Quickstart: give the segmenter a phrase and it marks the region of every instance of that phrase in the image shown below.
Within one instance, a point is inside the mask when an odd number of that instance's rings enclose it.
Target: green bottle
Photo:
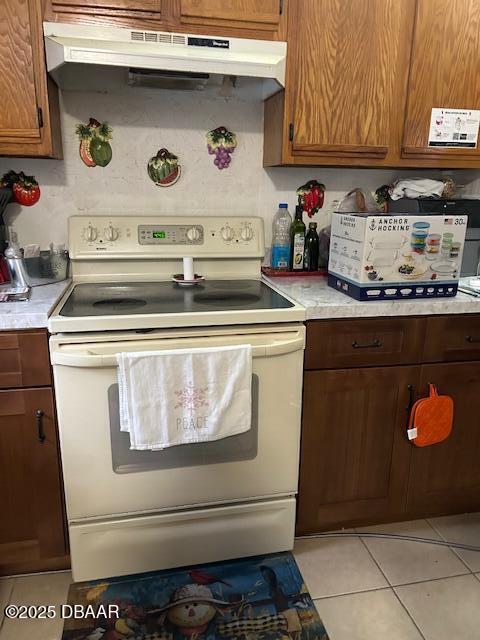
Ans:
[[[297,205],[295,211],[295,217],[291,226],[291,244],[290,269],[294,271],[302,271],[304,267],[305,234],[306,230],[306,227],[302,219],[303,210],[301,205]]]
[[[317,222],[309,222],[309,230],[305,239],[305,244],[304,267],[306,271],[318,271],[319,251],[319,237],[316,230],[317,226]]]

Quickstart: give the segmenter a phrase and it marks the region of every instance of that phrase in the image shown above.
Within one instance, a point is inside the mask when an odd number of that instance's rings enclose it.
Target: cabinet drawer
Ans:
[[[428,318],[426,332],[424,362],[459,361],[480,360],[480,315],[454,315]]]
[[[49,386],[51,382],[51,376],[48,349],[48,341],[46,331],[40,330],[36,331],[0,332],[0,388],[39,386]]]
[[[421,318],[379,319],[325,321],[312,321],[307,323],[307,336],[305,358],[305,369],[328,369],[416,363],[421,361],[425,326],[425,319]]]

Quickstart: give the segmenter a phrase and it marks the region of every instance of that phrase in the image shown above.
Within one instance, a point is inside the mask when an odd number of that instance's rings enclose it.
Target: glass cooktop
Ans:
[[[115,316],[147,314],[193,313],[219,311],[285,309],[295,306],[291,302],[259,280],[208,280],[191,287],[181,286],[171,282],[93,283],[84,283],[76,285],[60,311],[60,315],[66,317]]]

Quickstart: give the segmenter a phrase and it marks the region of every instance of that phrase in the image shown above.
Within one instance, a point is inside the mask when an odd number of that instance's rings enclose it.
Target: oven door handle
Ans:
[[[282,341],[278,341],[265,346],[265,355],[267,356],[288,354],[299,350],[303,350],[305,345],[303,336],[292,339]],[[253,349],[253,355],[255,355],[255,346]]]
[[[96,368],[117,367],[117,360],[115,354],[109,354],[81,353],[81,354],[56,351],[51,352],[51,360],[52,364],[56,365],[87,368]],[[252,345],[252,357],[262,357],[287,354],[304,348],[304,341],[303,336],[291,339],[275,341],[270,344]]]

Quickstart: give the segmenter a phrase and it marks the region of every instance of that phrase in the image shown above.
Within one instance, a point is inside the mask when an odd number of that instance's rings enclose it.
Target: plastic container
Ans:
[[[285,271],[289,269],[291,240],[290,230],[292,223],[292,218],[288,210],[288,205],[285,203],[280,203],[279,208],[273,219],[272,228],[272,241],[271,264],[273,269]]]

